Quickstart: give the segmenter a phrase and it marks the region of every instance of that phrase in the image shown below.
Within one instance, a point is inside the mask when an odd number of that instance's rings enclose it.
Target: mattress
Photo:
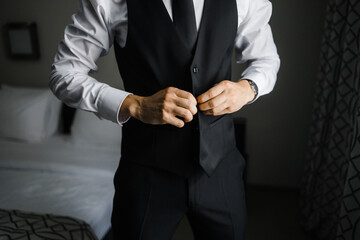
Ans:
[[[63,135],[56,135],[42,143],[24,143],[4,140],[0,140],[0,209],[15,209],[39,213],[55,214],[72,217],[83,220],[89,224],[98,238],[102,239],[111,226],[110,222],[114,190],[113,185],[113,177],[120,160],[120,148],[113,147],[79,144],[75,144]]]

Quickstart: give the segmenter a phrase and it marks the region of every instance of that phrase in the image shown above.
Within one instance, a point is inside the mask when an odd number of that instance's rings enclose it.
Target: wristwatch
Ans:
[[[249,83],[255,95],[253,100],[252,100],[248,103],[252,103],[256,98],[258,94],[258,88],[257,86],[252,80],[246,79]]]

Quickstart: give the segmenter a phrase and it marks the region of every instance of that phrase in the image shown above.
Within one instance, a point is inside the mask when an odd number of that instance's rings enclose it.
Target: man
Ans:
[[[73,23],[66,27],[64,40],[60,44],[53,66],[50,78],[50,87],[57,96],[68,105],[94,112],[100,119],[107,119],[123,126],[123,137],[121,161],[114,178],[115,192],[112,219],[112,227],[115,239],[170,239],[183,215],[187,215],[196,239],[244,239],[246,213],[242,175],[245,162],[235,146],[233,123],[230,113],[237,111],[245,105],[270,92],[274,86],[280,62],[268,23],[271,13],[271,3],[267,0],[105,0],[81,0],[80,9],[73,16]],[[88,76],[89,70],[97,70],[96,60],[107,53],[114,43],[118,66],[124,82],[125,91],[115,89]],[[235,46],[237,63],[249,62],[248,66],[241,79],[231,82],[231,57]]]

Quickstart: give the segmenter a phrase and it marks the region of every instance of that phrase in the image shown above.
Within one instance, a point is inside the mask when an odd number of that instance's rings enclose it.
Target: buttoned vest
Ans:
[[[125,90],[141,96],[150,96],[162,89],[169,87],[175,87],[190,92],[196,97],[205,92],[218,82],[231,79],[231,60],[237,29],[237,9],[236,0],[205,0],[203,13],[198,34],[198,38],[194,51],[189,47],[173,23],[162,0],[128,0],[127,4],[128,12],[128,33],[125,46],[121,47],[114,40],[114,47],[119,70],[124,83]],[[231,115],[209,116],[198,111],[193,120],[182,128],[178,128],[170,125],[150,125],[133,118],[123,125],[122,148],[122,161],[130,161],[163,169],[182,176],[190,176],[196,167],[200,165],[208,175],[212,174],[218,165],[235,147],[234,127]]]

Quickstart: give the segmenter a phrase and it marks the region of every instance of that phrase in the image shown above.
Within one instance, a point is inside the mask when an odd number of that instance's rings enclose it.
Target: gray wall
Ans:
[[[71,15],[77,10],[78,4],[78,0],[63,0],[59,1],[47,0],[36,0],[32,1],[24,0],[16,1],[1,1],[0,6],[0,26],[7,22],[33,22],[37,22],[40,46],[41,59],[34,61],[16,61],[7,59],[4,53],[3,39],[0,40],[0,63],[2,75],[0,83],[10,83],[15,85],[38,86],[47,86],[48,78],[50,72],[50,68],[59,43],[63,36],[65,26],[71,22]],[[99,60],[98,64],[100,70],[95,76],[100,81],[105,82],[115,87],[122,87],[122,83],[116,65],[113,50],[109,55],[104,58]]]
[[[306,0],[273,0],[274,13],[271,22],[282,64],[277,85],[272,93],[261,98],[250,106],[246,106],[234,115],[247,118],[248,126],[247,133],[247,149],[248,157],[247,181],[251,184],[282,186],[298,186],[300,182],[303,161],[305,156],[309,125],[311,120],[312,103],[320,49],[321,35],[324,20],[325,0],[314,1]],[[13,21],[37,22],[40,42],[41,59],[37,61],[15,61],[7,59],[4,53],[3,39],[0,39],[0,60],[1,74],[0,83],[5,83],[24,86],[39,86],[46,87],[51,64],[59,42],[63,37],[63,31],[71,16],[76,10],[78,4],[76,0],[64,0],[60,1],[42,0],[29,1],[25,0],[16,1],[0,1],[0,26]],[[121,88],[122,84],[115,61],[113,50],[109,55],[98,60],[99,70],[94,77],[115,87]],[[242,67],[234,66],[233,73],[234,79],[240,77]]]

